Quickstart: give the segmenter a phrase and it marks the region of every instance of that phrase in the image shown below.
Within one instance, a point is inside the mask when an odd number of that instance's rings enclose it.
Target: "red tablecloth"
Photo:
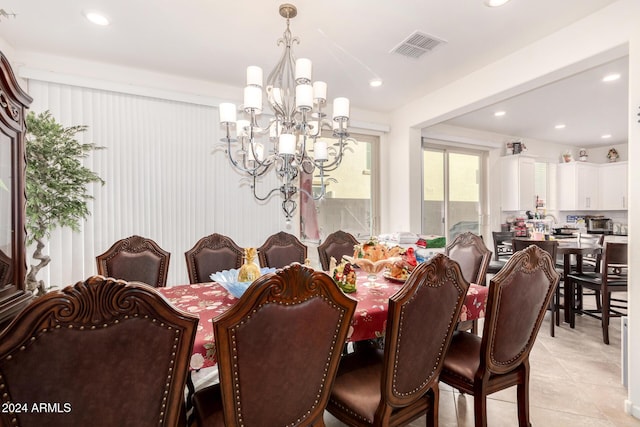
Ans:
[[[194,345],[191,363],[193,370],[215,365],[215,349],[212,319],[224,312],[238,300],[231,295],[221,286],[216,283],[207,283],[175,286],[158,289],[174,306],[187,312],[198,315],[200,319]],[[357,291],[348,295],[358,301],[349,332],[348,337],[349,341],[357,341],[375,338],[383,336],[386,326],[388,298],[401,288],[402,283],[394,282],[380,276],[376,282],[376,287],[368,287],[366,274],[359,273]],[[472,284],[468,291],[466,300],[459,320],[472,320],[484,317],[488,288]]]

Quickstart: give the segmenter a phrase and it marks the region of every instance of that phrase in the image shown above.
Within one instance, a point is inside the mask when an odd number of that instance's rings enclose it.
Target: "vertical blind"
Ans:
[[[88,131],[77,135],[80,142],[92,142],[106,148],[93,152],[83,163],[106,181],[106,185],[94,184],[88,188],[94,199],[89,202],[90,217],[82,223],[80,232],[73,232],[69,229],[55,229],[44,248],[52,260],[48,267],[38,275],[49,286],[61,287],[77,282],[97,273],[95,256],[104,252],[117,240],[136,234],[153,239],[171,254],[167,286],[188,283],[184,252],[191,248],[200,238],[215,232],[227,235],[243,247],[258,247],[271,234],[285,228],[279,197],[274,197],[265,203],[255,202],[248,185],[241,185],[241,176],[230,168],[222,150],[214,150],[221,136],[215,107],[41,81],[29,80],[29,94],[35,99],[30,109],[36,113],[49,110],[63,126],[88,125]],[[265,178],[264,187],[273,188],[277,183],[275,176]],[[27,253],[27,263],[32,264],[33,246]]]

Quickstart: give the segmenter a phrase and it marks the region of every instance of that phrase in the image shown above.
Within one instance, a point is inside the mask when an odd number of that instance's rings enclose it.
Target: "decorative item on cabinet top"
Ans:
[[[579,151],[579,160],[584,162],[588,160],[588,154],[586,149],[585,148],[581,148]]]
[[[523,143],[521,139],[516,140],[512,141],[506,143],[507,153],[507,154],[511,154],[514,155],[522,153],[522,152],[527,150],[527,146]]]
[[[609,162],[615,162],[618,160],[619,156],[619,155],[616,149],[614,148],[612,148],[608,151],[607,156]]]

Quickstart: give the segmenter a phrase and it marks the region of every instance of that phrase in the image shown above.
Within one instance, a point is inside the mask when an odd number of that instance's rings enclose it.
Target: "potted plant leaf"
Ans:
[[[38,296],[46,292],[44,281],[37,279],[37,274],[51,262],[50,257],[42,252],[45,246],[44,240],[49,237],[51,232],[58,227],[69,227],[73,230],[78,230],[81,222],[90,215],[86,202],[93,198],[87,188],[88,184],[98,182],[104,185],[104,181],[94,172],[82,164],[82,159],[87,157],[92,151],[104,148],[92,143],[80,143],[76,138],[76,134],[87,131],[87,126],[81,125],[65,127],[58,123],[48,110],[37,115],[31,111],[26,118],[27,131],[25,144],[26,158],[26,223],[28,244],[37,243],[32,257],[39,263],[30,265],[26,279],[26,288]]]

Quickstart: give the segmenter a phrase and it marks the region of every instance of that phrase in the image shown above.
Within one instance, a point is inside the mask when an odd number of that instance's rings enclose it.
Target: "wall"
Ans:
[[[629,175],[628,179],[629,191],[629,203],[628,216],[630,220],[629,225],[629,254],[636,254],[640,240],[640,194],[632,184],[640,182],[640,126],[638,122],[638,116],[640,105],[640,27],[636,18],[630,38],[629,48],[630,62],[629,103],[630,118],[629,123]],[[625,409],[636,417],[640,419],[640,318],[636,310],[634,315],[629,317],[628,331],[629,347],[628,357],[629,365],[629,398],[625,403]],[[629,278],[630,282],[629,304],[632,309],[640,307],[640,274],[640,259],[632,255],[629,260]],[[631,16],[639,17],[638,4],[636,1],[630,11]]]
[[[421,165],[414,160],[420,155],[420,130],[455,116],[521,93],[529,89],[558,79],[595,65],[607,62],[628,53],[630,57],[629,108],[630,113],[629,152],[630,169],[629,183],[640,180],[640,167],[632,167],[640,158],[640,133],[636,116],[640,102],[640,27],[638,23],[640,4],[637,0],[619,0],[608,7],[571,25],[453,83],[412,102],[394,112],[386,155],[395,160],[388,163],[386,173],[395,179],[394,191],[384,188],[383,203],[387,208],[385,221],[388,229],[418,229],[420,222],[420,206],[414,206],[414,200],[420,200],[420,186],[414,184]],[[625,403],[627,411],[640,419],[640,316],[631,316],[629,325],[630,341],[629,358],[630,362],[629,398]],[[634,241],[640,241],[640,227],[632,221],[640,211],[640,196],[630,185],[629,204],[629,252],[634,254]],[[631,283],[629,297],[631,306],[640,306],[639,288]],[[640,268],[640,260],[630,259],[630,282],[637,282],[637,275],[633,273]],[[500,149],[490,150],[488,162],[490,170],[497,165]],[[500,214],[491,199],[491,223]],[[495,174],[487,179],[492,187],[498,184]]]
[[[200,106],[204,114],[201,119],[210,125],[208,131],[195,140],[179,130],[182,125],[180,117],[159,117],[158,126],[140,127],[123,131],[123,123],[117,119],[103,126],[84,115],[79,116],[57,100],[36,94],[32,111],[51,109],[56,117],[66,125],[83,123],[90,126],[89,134],[93,141],[110,146],[95,156],[103,163],[96,170],[108,182],[104,188],[98,189],[92,216],[83,226],[82,233],[73,233],[69,230],[55,230],[46,249],[54,261],[40,275],[48,285],[63,286],[96,273],[94,256],[106,250],[115,240],[134,234],[141,234],[154,239],[172,253],[168,285],[187,282],[183,255],[200,237],[216,232],[229,235],[241,246],[259,246],[270,233],[283,230],[299,235],[298,219],[287,225],[281,212],[279,194],[271,198],[269,204],[253,200],[248,185],[239,185],[240,175],[232,171],[221,152],[212,153],[214,146],[223,135],[217,123],[217,105],[222,101],[241,103],[242,89],[178,76],[83,60],[15,50],[0,38],[0,46],[11,62],[24,88],[28,90],[28,81],[45,82],[67,88],[82,88],[102,93],[119,94],[128,99],[148,100],[158,103]],[[385,114],[352,108],[351,129],[377,135],[383,142],[388,128]],[[129,202],[115,204],[129,188],[113,185],[124,177],[138,177],[138,172],[147,177],[139,181],[142,193],[130,197]],[[165,129],[155,146],[142,148],[141,141],[153,136],[154,128]],[[111,127],[124,132],[120,137],[105,142],[104,134],[109,133]],[[170,158],[159,161],[152,158],[161,155],[162,146],[166,148]],[[131,150],[132,157],[123,162],[121,157],[126,149]],[[133,209],[140,210],[143,219],[137,221]],[[267,191],[276,183],[267,182]],[[100,117],[100,111],[92,111],[96,118]],[[161,191],[156,188],[154,182],[161,183]],[[159,167],[162,173],[153,179]]]

